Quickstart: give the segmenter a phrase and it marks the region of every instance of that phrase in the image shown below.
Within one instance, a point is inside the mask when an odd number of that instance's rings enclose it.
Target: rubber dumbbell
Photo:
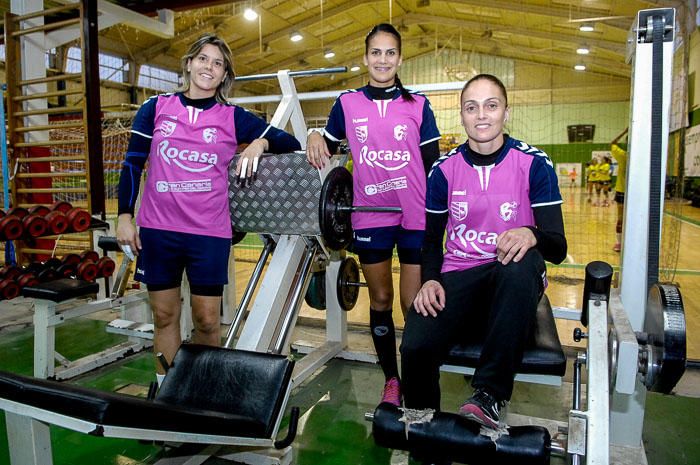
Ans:
[[[12,299],[16,297],[20,294],[20,288],[14,280],[5,278],[5,279],[0,280],[0,300],[8,300]]]
[[[17,277],[16,282],[20,289],[29,286],[33,286],[39,283],[39,281],[34,273],[28,271],[23,273]]]
[[[13,215],[7,215],[4,211],[0,210],[0,235],[6,240],[14,240],[19,238],[23,235],[24,231],[24,227],[22,223],[21,219]]]
[[[49,207],[51,211],[58,211],[63,213],[66,215],[69,229],[74,232],[82,232],[90,228],[91,218],[90,214],[85,210],[77,207],[73,207],[71,203],[64,201],[57,201]]]
[[[80,255],[73,253],[72,254],[68,254],[63,257],[62,260],[62,264],[67,264],[77,266],[82,260],[80,256]]]
[[[66,215],[60,210],[52,210],[48,207],[42,205],[38,205],[33,207],[29,210],[30,214],[36,214],[43,217],[47,222],[47,229],[50,234],[57,235],[61,234],[67,230],[68,226],[68,221]]]
[[[68,228],[72,231],[77,232],[82,232],[88,230],[90,226],[91,222],[91,217],[89,213],[84,209],[75,207],[65,212],[68,224]]]
[[[70,278],[76,275],[77,269],[77,264],[73,264],[67,263],[69,264],[63,264],[56,269],[57,273],[63,278]]]
[[[27,209],[20,207],[15,207],[8,212],[8,216],[13,215],[21,219],[24,228],[24,232],[31,237],[38,237],[44,235],[48,227],[48,222],[42,217],[36,214],[30,214]]]
[[[0,279],[7,279],[14,280],[21,272],[20,268],[14,265],[6,265],[0,269]]]
[[[76,273],[76,277],[85,281],[92,282],[97,278],[98,273],[98,269],[96,264],[92,260],[84,261],[77,265]]]
[[[98,270],[98,276],[103,277],[107,277],[111,276],[114,272],[116,268],[116,263],[109,257],[101,257],[96,263]]]
[[[91,250],[86,250],[80,254],[81,262],[90,261],[97,263],[100,257],[98,253],[98,252]]]

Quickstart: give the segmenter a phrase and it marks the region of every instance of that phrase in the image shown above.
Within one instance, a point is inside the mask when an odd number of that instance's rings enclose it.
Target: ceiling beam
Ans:
[[[575,35],[537,30],[536,29],[506,25],[499,25],[495,23],[486,23],[460,19],[452,17],[446,17],[430,14],[410,13],[405,16],[405,22],[409,24],[421,24],[432,23],[452,26],[460,28],[474,28],[480,31],[485,28],[507,34],[538,38],[563,42],[570,43],[577,45],[584,43],[588,45],[607,50],[618,55],[622,58],[625,56],[626,44],[599,38],[585,38]]]
[[[489,0],[487,3],[479,0],[451,0],[446,3],[455,4],[460,4],[472,6],[480,8],[486,8],[512,12],[518,14],[526,13],[557,18],[565,20],[573,20],[584,19],[588,17],[599,17],[611,12],[609,10],[595,9],[579,6],[573,7],[557,6],[550,4],[546,6],[537,4],[532,4],[525,1]],[[622,20],[606,20],[605,25],[627,31],[632,23],[632,18],[628,21]]]
[[[233,3],[240,3],[246,0],[158,0],[144,1],[141,0],[137,1],[124,1],[118,2],[121,6],[142,14],[149,15],[154,15],[160,9],[168,9],[176,11],[184,11],[222,5],[230,5]]]

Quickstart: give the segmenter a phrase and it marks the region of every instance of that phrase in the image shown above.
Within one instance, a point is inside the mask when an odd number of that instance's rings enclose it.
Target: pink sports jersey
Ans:
[[[530,167],[534,160],[533,156],[511,148],[503,160],[496,165],[484,166],[473,166],[466,162],[462,154],[457,152],[438,166],[448,181],[448,220],[444,259],[441,272],[447,272],[468,269],[494,261],[496,257],[496,238],[504,231],[518,227],[534,225],[534,218],[529,197]]]
[[[361,229],[399,225],[406,229],[425,230],[425,203],[426,177],[420,150],[420,130],[425,97],[415,94],[413,103],[402,98],[383,100],[370,100],[362,91],[345,93],[339,97],[344,113],[347,140],[353,155],[353,174],[354,204],[361,206],[401,206],[402,214],[365,212],[356,212],[352,214],[353,229]]]
[[[156,106],[156,116],[145,189],[137,218],[138,225],[151,228],[226,238],[230,238],[232,234],[227,195],[228,185],[227,174],[228,166],[237,150],[234,121],[234,107],[218,104],[206,111],[183,105],[176,94],[159,96]],[[173,223],[172,218],[187,219],[179,223]]]

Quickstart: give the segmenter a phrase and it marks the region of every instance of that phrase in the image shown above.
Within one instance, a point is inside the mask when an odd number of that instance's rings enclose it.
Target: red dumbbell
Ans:
[[[92,282],[95,280],[98,274],[98,269],[96,264],[89,260],[81,262],[77,267],[76,272],[76,277],[85,281]]]
[[[20,294],[20,288],[17,283],[13,280],[7,278],[0,280],[0,300],[8,300],[12,299],[16,297]]]
[[[77,264],[64,264],[60,266],[56,269],[56,270],[59,275],[64,278],[69,278],[76,275],[77,268]]]
[[[29,286],[33,286],[39,283],[39,281],[34,273],[30,272],[25,272],[17,277],[16,282],[20,289]]]
[[[43,235],[46,231],[48,227],[48,222],[42,217],[36,214],[30,214],[27,209],[20,207],[15,207],[8,212],[8,216],[13,215],[21,219],[25,232],[31,237],[38,237]]]
[[[14,280],[20,273],[21,275],[21,270],[17,266],[13,265],[6,265],[0,269],[0,279],[7,279]]]
[[[86,231],[89,227],[91,223],[91,217],[89,213],[85,210],[81,208],[76,208],[69,209],[66,213],[67,221],[70,229],[75,232],[81,232]]]
[[[59,211],[65,214],[66,213],[73,208],[72,204],[68,202],[62,201],[58,201],[54,203],[48,208],[52,211]]]
[[[38,205],[33,207],[29,210],[30,214],[36,214],[42,217],[47,221],[48,225],[47,229],[50,234],[57,235],[62,234],[68,227],[68,221],[65,213],[59,210],[52,210],[48,207],[42,205]]]
[[[24,227],[22,223],[21,219],[13,215],[7,215],[4,211],[0,210],[0,236],[3,236],[5,240],[13,240],[17,239],[23,235],[24,231]]]
[[[82,262],[91,261],[95,263],[97,263],[100,257],[98,253],[96,251],[90,250],[86,250],[80,254],[80,257]]]
[[[71,253],[73,254],[68,254],[63,257],[62,262],[65,266],[65,264],[77,266],[82,260],[80,256],[77,254]]]
[[[101,277],[107,277],[111,276],[114,272],[116,268],[116,263],[109,257],[101,257],[96,264],[98,269],[98,275]]]

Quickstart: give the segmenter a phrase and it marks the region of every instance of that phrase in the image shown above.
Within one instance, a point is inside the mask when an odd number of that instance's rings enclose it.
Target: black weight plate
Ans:
[[[333,250],[342,250],[350,244],[352,237],[351,211],[340,211],[336,208],[342,206],[352,207],[353,198],[352,175],[343,167],[336,167],[330,171],[323,183],[319,200],[319,221],[320,231],[327,247]]]
[[[655,392],[670,393],[684,373],[686,364],[686,325],[683,304],[680,291],[676,286],[664,284],[654,284],[649,292],[644,327],[644,331],[647,335],[647,343],[651,348],[650,355],[653,368],[652,376],[647,375],[647,388]]]
[[[338,273],[337,284],[337,294],[339,305],[343,310],[348,311],[355,307],[359,294],[359,287],[354,285],[348,285],[347,282],[358,283],[360,278],[359,267],[355,259],[350,257],[348,257],[342,260]]]
[[[325,271],[324,270],[312,273],[305,297],[306,303],[311,307],[318,310],[326,310],[325,281]]]

